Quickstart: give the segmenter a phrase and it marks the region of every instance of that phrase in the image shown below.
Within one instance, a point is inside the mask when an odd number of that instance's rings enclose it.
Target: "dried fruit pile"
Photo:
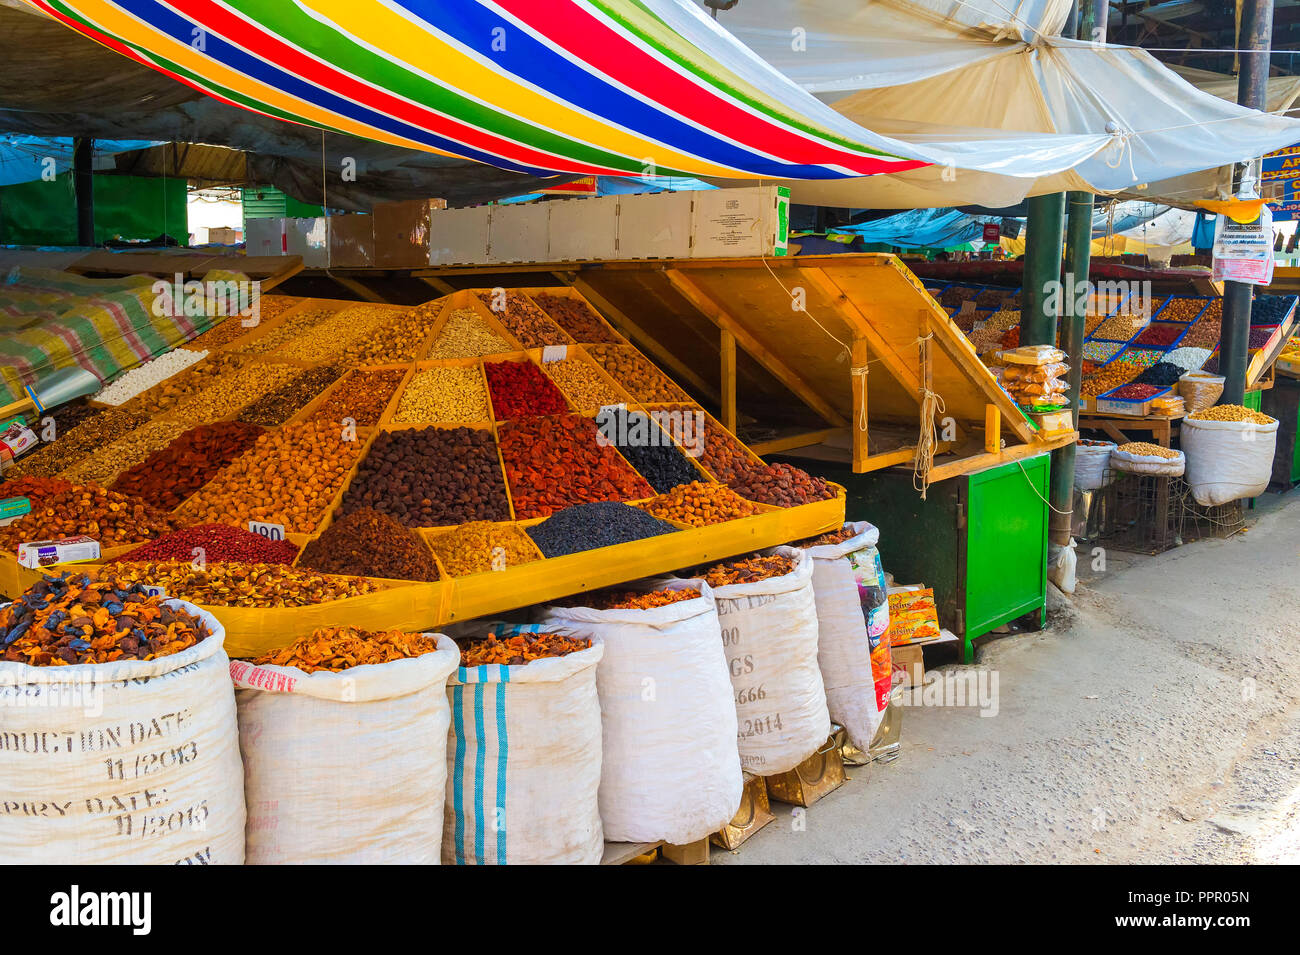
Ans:
[[[183,433],[167,446],[118,476],[111,488],[117,492],[135,496],[163,510],[173,510],[232,461],[253,446],[264,430],[259,426],[237,422],[220,422],[193,428]]]
[[[571,340],[546,314],[523,293],[503,290],[505,309],[501,310],[493,307],[499,303],[493,293],[478,292],[478,298],[525,348],[539,348],[550,345],[568,344]]]
[[[467,428],[440,429],[434,427],[382,433],[376,438],[342,500],[341,511],[346,514],[366,506],[390,516],[408,527],[438,527],[474,521],[505,521],[510,519],[505,484],[492,432]]]
[[[176,421],[162,420],[148,423],[122,437],[82,459],[62,472],[62,476],[77,483],[94,483],[108,486],[123,471],[138,464],[157,451],[166,447],[187,429],[187,425]]]
[[[364,665],[377,665],[424,655],[437,649],[437,638],[428,634],[407,633],[395,630],[374,632],[348,627],[320,628],[287,646],[267,653],[251,661],[254,665],[271,665],[295,668],[308,673],[324,671],[337,672]]]
[[[553,382],[535,365],[529,362],[486,362],[484,368],[491,397],[493,413],[497,422],[523,417],[566,413],[569,409],[563,395]]]
[[[799,548],[808,548],[820,546],[840,544],[854,536],[855,532],[852,526],[847,524],[840,528],[815,537],[805,539],[790,545]]]
[[[38,502],[34,501],[32,511],[5,527],[0,527],[0,549],[13,552],[20,543],[82,535],[90,536],[106,548],[150,540],[175,529],[177,522],[170,516],[136,498],[128,497],[95,485],[73,485],[70,490],[44,495]]]
[[[331,316],[338,310],[337,306],[313,306],[298,311],[264,334],[242,345],[237,351],[248,356],[264,354],[274,350],[301,336],[309,335],[313,327]]]
[[[211,635],[205,623],[187,611],[163,605],[162,598],[147,595],[142,587],[113,575],[97,580],[83,574],[63,575],[38,582],[12,604],[0,610],[0,660],[42,666],[103,663],[125,659],[148,660],[174,655],[195,645]]]
[[[677,402],[689,400],[682,390],[631,346],[617,345],[594,345],[587,351],[619,386],[636,401],[652,403]]]
[[[237,416],[239,421],[266,426],[278,426],[287,421],[337,380],[343,372],[338,368],[328,366],[306,370],[275,391],[260,398],[244,408]]]
[[[440,577],[432,553],[421,537],[386,515],[365,506],[335,521],[317,538],[307,544],[299,558],[299,566],[324,573],[420,581],[436,581]]]
[[[35,505],[44,497],[73,490],[73,483],[59,477],[20,476],[0,483],[0,500],[9,498],[26,497]]]
[[[578,343],[617,343],[621,340],[582,302],[567,298],[545,294],[541,294],[535,298],[555,322]]]
[[[570,505],[595,501],[625,501],[652,497],[654,492],[646,482],[628,466],[613,448],[599,444],[595,423],[590,419],[570,415],[561,417],[525,418],[503,425],[499,432],[499,443],[517,519],[545,516]]]
[[[337,360],[348,345],[367,336],[389,319],[394,313],[389,309],[366,305],[353,305],[345,308],[315,324],[305,333],[297,336],[276,350],[274,358],[310,362]]]
[[[136,548],[118,558],[117,562],[137,562],[189,561],[200,565],[209,561],[263,564],[290,564],[298,554],[298,547],[290,541],[273,541],[243,529],[223,524],[204,524],[179,530]]]
[[[288,532],[311,533],[319,523],[326,507],[331,503],[362,447],[360,441],[345,441],[337,424],[329,421],[313,420],[289,425],[264,433],[249,451],[228,466],[183,505],[180,513],[192,523],[229,523],[240,527],[254,521],[282,524]]]
[[[477,357],[514,351],[515,346],[494,332],[485,320],[471,308],[459,308],[452,311],[432,345],[429,357],[435,359]]]
[[[1107,397],[1122,400],[1144,400],[1158,393],[1161,389],[1152,384],[1134,383],[1117,389]]]
[[[656,418],[689,453],[700,449],[698,460],[714,478],[728,483],[759,463],[740,442],[706,416],[687,406],[675,406],[666,410],[666,416]]]
[[[330,391],[312,415],[313,419],[332,423],[335,428],[346,419],[350,419],[358,426],[372,426],[378,423],[392,397],[405,377],[405,370],[394,369],[377,371],[356,371],[349,375]]]
[[[564,509],[538,524],[527,528],[527,532],[545,557],[552,558],[644,539],[678,531],[674,526],[658,519],[637,508],[614,502],[595,502]]]
[[[1188,420],[1205,420],[1235,422],[1248,422],[1261,425],[1277,424],[1277,420],[1266,414],[1239,405],[1225,404],[1214,406],[1194,413],[1188,416]]]
[[[697,481],[683,485],[640,505],[646,512],[660,519],[702,527],[751,516],[761,512],[760,508],[724,485]]]
[[[179,561],[117,563],[112,565],[112,574],[119,580],[161,587],[167,595],[207,606],[272,608],[305,606],[364,595],[382,589],[376,582],[356,577],[327,576],[279,564],[252,564],[236,562],[216,562],[197,569],[189,560]]]
[[[1175,297],[1161,310],[1158,317],[1161,322],[1171,322],[1186,323],[1192,321],[1205,306],[1205,301],[1201,299]]]
[[[1143,370],[1139,366],[1122,361],[1115,361],[1098,369],[1094,374],[1083,378],[1081,385],[1081,395],[1085,397],[1095,397],[1105,393],[1130,381]]]
[[[600,610],[630,609],[639,610],[648,610],[701,597],[701,591],[695,588],[682,588],[680,589],[666,589],[644,592],[625,590],[610,590],[566,598],[563,605],[585,607]]]
[[[485,422],[491,418],[486,391],[482,374],[476,365],[468,368],[448,367],[433,368],[418,372],[410,379],[405,388],[392,418],[393,424],[420,423],[456,423]]]
[[[1161,389],[1169,387],[1176,383],[1186,370],[1165,360],[1158,362],[1141,373],[1134,381],[1134,385],[1151,385]]]
[[[1252,304],[1252,324],[1267,325],[1273,325],[1280,324],[1296,303],[1296,296],[1257,294]]]
[[[645,479],[657,493],[665,493],[678,486],[700,480],[701,474],[651,417],[643,413],[621,410],[610,415],[600,426],[601,435],[614,446]]]
[[[432,318],[426,310],[416,308],[400,313],[389,310],[383,324],[362,337],[349,342],[339,355],[338,364],[344,367],[363,365],[388,364],[413,360],[419,357],[431,327]]]
[[[1157,347],[1169,347],[1186,331],[1186,326],[1169,324],[1153,323],[1143,330],[1134,341],[1134,344]]]
[[[836,490],[824,479],[812,476],[793,465],[780,463],[754,466],[728,482],[734,490],[749,500],[781,507],[791,507],[817,501],[833,499],[837,496]]]
[[[503,665],[522,665],[538,659],[562,656],[590,648],[592,641],[588,638],[576,638],[554,633],[520,633],[509,636],[490,636],[483,639],[466,642],[461,649],[461,666],[470,667],[494,664]]]
[[[454,577],[510,568],[542,559],[542,555],[530,537],[520,528],[515,525],[476,521],[465,524],[429,539],[429,544],[447,573]]]
[[[5,473],[16,477],[21,475],[54,476],[131,431],[147,423],[148,417],[123,408],[106,410],[84,420],[71,430],[58,432],[55,441],[34,450],[20,459]]]
[[[792,558],[780,555],[756,556],[718,563],[695,575],[701,577],[713,588],[735,584],[748,583],[785,575],[794,571],[795,563]]]

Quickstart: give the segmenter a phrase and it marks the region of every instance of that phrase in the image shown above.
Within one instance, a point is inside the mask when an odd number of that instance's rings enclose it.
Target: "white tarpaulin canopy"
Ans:
[[[1300,121],[1247,109],[1198,89],[1143,50],[1056,37],[1069,11],[1069,0],[864,0],[742,0],[735,8],[721,13],[718,22],[768,62],[858,124],[886,136],[927,149],[948,148],[966,132],[965,148],[952,148],[949,164],[876,177],[818,183],[788,183],[795,201],[823,205],[878,208],[934,207],[976,203],[995,208],[1014,204],[1025,197],[1071,189],[1132,195],[1185,206],[1198,198],[1226,197],[1226,179],[1200,172],[1255,157],[1300,140]],[[996,143],[999,156],[1018,136],[1035,145],[1045,133],[1067,136],[1077,161],[1049,175],[1033,175],[1010,161],[1000,170],[967,159]],[[1079,137],[1092,138],[1095,149],[1080,148]]]

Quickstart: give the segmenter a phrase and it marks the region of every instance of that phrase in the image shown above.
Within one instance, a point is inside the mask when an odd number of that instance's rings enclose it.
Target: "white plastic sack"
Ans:
[[[1081,442],[1076,445],[1075,456],[1075,487],[1082,491],[1090,491],[1100,489],[1112,481],[1110,456],[1117,446],[1114,442],[1092,441],[1086,444]]]
[[[589,608],[548,607],[541,613],[541,626],[591,638],[605,647],[596,673],[603,727],[603,755],[599,796],[600,815],[607,841],[690,843],[716,832],[733,819],[740,806],[744,781],[737,746],[737,715],[712,592],[704,581],[675,580],[645,584],[644,589],[699,588],[701,597],[646,610],[597,610]]]
[[[1110,458],[1112,470],[1147,475],[1169,476],[1174,477],[1183,475],[1185,467],[1185,457],[1183,451],[1175,451],[1175,458],[1166,458],[1154,455],[1135,455],[1117,448],[1111,452]]]
[[[453,723],[447,749],[448,781],[442,852],[444,864],[600,864],[604,843],[598,805],[602,750],[600,706],[596,686],[596,668],[604,649],[600,643],[586,650],[516,666],[491,665],[457,668],[447,682]]]
[[[813,565],[813,585],[818,626],[818,662],[823,680],[830,719],[844,727],[853,744],[866,751],[887,707],[890,684],[888,669],[878,682],[872,668],[872,650],[888,629],[888,603],[877,547],[880,532],[868,522],[853,522],[854,536],[840,543],[804,548]]]
[[[737,711],[739,747],[742,767],[755,775],[770,776],[791,770],[823,745],[831,729],[825,690],[817,659],[818,625],[812,582],[813,562],[803,551],[783,546],[774,552],[794,558],[796,569],[784,576],[720,587],[714,590]]]
[[[153,660],[43,667],[0,661],[0,861],[11,864],[243,864],[245,813],[234,696],[223,646],[224,630],[215,617],[186,602],[172,599],[168,603],[206,621],[210,637],[180,653]]]
[[[308,673],[292,667],[231,662],[230,673],[235,685],[248,814],[246,851],[248,864],[440,864],[447,766],[445,741],[451,724],[445,684],[460,655],[452,639],[437,635],[438,650],[413,658],[331,672]]]
[[[1181,441],[1187,460],[1186,479],[1197,503],[1203,506],[1216,506],[1240,499],[1255,497],[1265,491],[1271,478],[1278,426],[1277,421],[1264,425],[1246,421],[1221,421],[1184,418],[1181,429]]]
[[[1065,594],[1072,595],[1077,588],[1077,568],[1076,541],[1071,537],[1068,546],[1049,544],[1048,567],[1048,579]]]

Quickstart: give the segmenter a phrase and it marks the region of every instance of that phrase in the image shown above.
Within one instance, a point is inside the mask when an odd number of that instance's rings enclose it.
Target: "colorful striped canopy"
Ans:
[[[416,149],[466,158],[531,175],[578,174],[701,176],[720,178],[837,179],[900,171],[928,164],[886,152],[897,144],[850,123],[762,62],[686,0],[26,0],[32,5],[104,45],[220,100],[277,118]]]

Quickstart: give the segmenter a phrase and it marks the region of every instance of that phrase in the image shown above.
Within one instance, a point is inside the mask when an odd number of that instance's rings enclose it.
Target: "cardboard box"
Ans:
[[[447,207],[444,199],[420,199],[376,204],[372,210],[373,218],[374,266],[381,268],[422,268],[430,263],[430,242],[433,214]]]
[[[607,260],[621,257],[618,249],[619,237],[620,205],[627,197],[610,196],[594,198],[578,198],[548,201],[550,216],[548,228],[550,257],[552,261],[561,262]]]
[[[489,241],[492,217],[496,207],[484,205],[470,208],[434,211],[431,216],[431,225],[428,255],[425,265],[434,266],[449,265],[484,264],[489,261]]]
[[[712,843],[728,850],[734,850],[765,826],[776,818],[770,807],[766,783],[764,778],[745,772],[741,803],[735,817],[721,830],[710,837]]]
[[[234,244],[239,241],[240,235],[240,231],[236,229],[227,227],[214,227],[208,229],[208,242],[212,243],[229,245]]]
[[[247,256],[288,255],[286,224],[287,220],[283,218],[253,218],[246,221],[245,251]]]
[[[618,222],[618,257],[628,259],[685,258],[691,255],[691,234],[695,192],[627,195],[619,197]]]
[[[20,543],[17,550],[17,559],[20,566],[30,569],[34,569],[58,563],[68,563],[94,561],[100,558],[100,547],[97,540],[84,536]]]
[[[785,187],[759,186],[745,188],[706,190],[690,193],[676,193],[672,196],[693,196],[691,257],[785,256],[788,252],[789,190]]]
[[[373,216],[368,214],[344,214],[329,218],[329,264],[331,268],[365,268],[374,266],[375,254],[373,227]]]
[[[488,259],[490,263],[529,263],[550,261],[549,246],[549,223],[551,202],[532,202],[492,206],[489,226]]]
[[[923,686],[925,670],[922,644],[907,644],[891,647],[892,666],[894,670],[902,675],[902,686]]]
[[[764,778],[769,799],[801,806],[808,807],[844,783],[846,779],[840,748],[832,734],[821,748],[789,772]]]

